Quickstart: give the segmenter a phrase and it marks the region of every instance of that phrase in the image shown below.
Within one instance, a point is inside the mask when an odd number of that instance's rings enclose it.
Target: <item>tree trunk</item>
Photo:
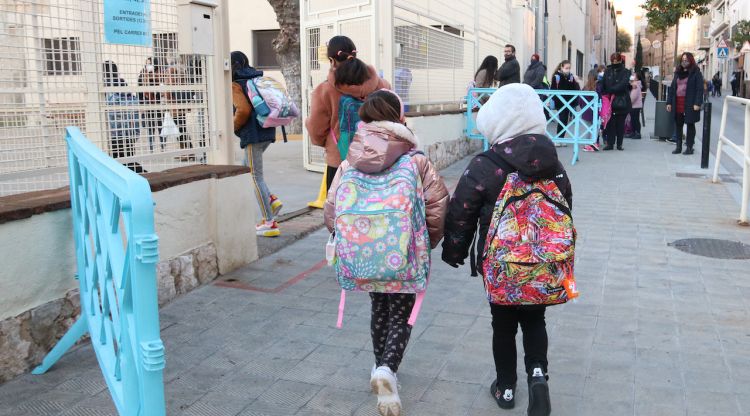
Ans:
[[[675,28],[675,47],[674,58],[675,66],[679,66],[681,64],[680,59],[679,55],[678,57],[679,51],[679,31],[680,21],[678,18]]]
[[[301,62],[300,39],[300,0],[267,0],[275,12],[280,29],[278,37],[274,40],[273,45],[277,55],[277,59],[286,83],[289,95],[295,102],[300,110],[302,110],[301,91]],[[302,121],[300,117],[289,126],[289,133],[296,134],[302,133]]]

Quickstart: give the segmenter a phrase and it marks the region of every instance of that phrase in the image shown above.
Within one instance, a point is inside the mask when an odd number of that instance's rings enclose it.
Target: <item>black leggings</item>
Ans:
[[[687,130],[686,147],[692,149],[694,146],[694,144],[696,133],[695,123],[689,123],[685,123],[685,113],[677,113],[675,116],[675,128],[677,135],[677,143],[678,147],[682,147],[683,133],[683,125],[687,124]]]
[[[627,113],[622,114],[613,114],[611,118],[607,124],[606,130],[608,142],[608,145],[614,146],[616,141],[617,148],[622,147],[624,135],[625,122],[627,117]]]
[[[416,299],[416,294],[384,293],[377,293],[371,292],[370,296],[372,301],[371,332],[374,353],[376,361],[376,366],[388,366],[395,374],[401,362],[410,337],[412,326],[407,323]]]
[[[490,304],[492,316],[493,338],[493,352],[499,386],[507,386],[515,384],[517,380],[516,370],[517,366],[517,354],[515,337],[519,323],[523,332],[524,360],[527,374],[531,374],[535,365],[541,365],[543,371],[546,375],[548,363],[547,358],[548,339],[546,330],[545,315],[546,306],[542,305],[516,306],[507,306]]]
[[[641,108],[636,108],[631,110],[630,116],[632,129],[635,134],[640,134],[641,132],[641,125],[640,120]]]
[[[326,169],[326,190],[329,191],[333,181],[338,169],[337,167],[327,166]]]
[[[557,124],[557,128],[558,138],[565,138],[566,134],[565,128],[567,127],[570,119],[571,111],[566,108],[558,112],[558,116],[559,120]]]

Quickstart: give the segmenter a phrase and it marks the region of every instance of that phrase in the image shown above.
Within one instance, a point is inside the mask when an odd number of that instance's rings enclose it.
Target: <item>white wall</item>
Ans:
[[[254,227],[257,214],[257,205],[250,183],[251,179],[249,173],[221,179],[210,179],[188,183],[153,193],[155,205],[155,229],[159,239],[159,251],[160,261],[170,259],[208,242],[213,242],[217,249],[219,272],[223,275],[258,258]],[[74,278],[76,268],[70,209],[65,209],[33,216],[26,219],[0,224],[0,250],[3,260],[0,269],[0,320],[17,315],[50,301],[63,297],[67,291],[77,287],[77,282]]]
[[[407,125],[415,134],[418,138],[420,143],[419,149],[424,149],[432,144],[459,139],[464,137],[464,129],[465,125],[464,118],[464,114],[446,114],[438,116],[432,116],[407,118]]]
[[[239,50],[245,53],[249,57],[252,66],[254,53],[253,47],[252,34],[253,30],[274,30],[279,28],[275,13],[267,0],[227,0],[229,12],[229,38],[230,48],[232,51]],[[280,70],[264,70],[264,74],[273,77],[279,81],[284,82],[283,76]]]
[[[564,2],[548,1],[549,18],[548,33],[548,56],[546,64],[548,69],[548,76],[552,73],[558,64],[563,60],[567,59],[567,44],[569,40],[572,44],[571,53],[572,71],[577,74],[576,59],[576,51],[580,50],[584,55],[583,71],[584,76],[588,69],[586,65],[587,60],[586,39],[586,0],[569,0]],[[562,44],[562,37],[565,37],[565,48]]]

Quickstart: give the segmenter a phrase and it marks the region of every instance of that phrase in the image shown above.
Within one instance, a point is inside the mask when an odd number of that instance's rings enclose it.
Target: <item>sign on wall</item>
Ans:
[[[104,0],[104,35],[106,43],[142,46],[150,47],[152,44],[152,40],[150,16],[150,0]]]

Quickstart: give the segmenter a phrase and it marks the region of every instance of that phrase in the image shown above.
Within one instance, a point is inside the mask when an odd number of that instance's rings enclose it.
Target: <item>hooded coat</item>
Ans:
[[[540,61],[532,61],[524,74],[523,80],[524,84],[528,85],[535,89],[543,89],[546,87],[544,83],[544,78],[546,74],[546,68],[544,64]]]
[[[389,168],[403,155],[417,148],[418,144],[416,136],[403,124],[386,121],[377,121],[370,123],[362,123],[359,128],[351,144],[346,160],[342,162],[332,183],[324,208],[325,223],[331,233],[334,229],[335,215],[335,198],[342,173],[347,169],[353,168],[369,174],[379,173]],[[443,235],[443,226],[448,198],[448,191],[441,177],[427,157],[420,152],[411,157],[421,177],[424,193],[426,213],[426,220],[432,249],[436,247]]]
[[[247,81],[257,77],[263,76],[263,72],[250,67],[246,67],[235,71],[233,75],[232,90],[232,96],[234,111],[234,117],[233,121],[235,134],[240,138],[240,146],[244,149],[247,145],[255,143],[274,142],[276,134],[276,129],[272,127],[266,128],[262,127],[258,121],[254,110],[248,99],[247,89]]]
[[[696,66],[691,67],[693,68],[687,70],[687,73],[683,72],[682,77],[688,77],[685,101],[685,123],[696,123],[700,121],[700,108],[697,112],[692,106],[701,106],[703,102],[703,76]],[[671,105],[674,118],[677,114],[677,99],[676,95],[677,87],[677,81],[680,76],[682,71],[677,71],[674,75],[667,99],[667,104]]]
[[[469,255],[469,250],[478,232],[476,264],[482,264],[485,242],[493,211],[508,174],[518,172],[524,181],[553,179],[568,203],[572,207],[572,189],[566,172],[558,158],[554,144],[544,133],[546,121],[541,102],[532,88],[524,84],[513,84],[497,90],[486,104],[481,108],[477,117],[478,130],[493,144],[489,150],[474,157],[460,179],[454,194],[449,201],[445,224],[442,258],[448,264],[462,264]]]
[[[327,166],[338,167],[341,162],[341,156],[335,140],[331,136],[331,132],[336,139],[340,136],[338,115],[339,109],[339,102],[342,95],[347,95],[364,100],[371,93],[380,89],[391,89],[390,84],[378,76],[377,72],[374,67],[368,66],[370,77],[361,85],[337,85],[335,82],[334,69],[330,70],[326,81],[317,86],[312,93],[311,97],[310,114],[305,123],[311,142],[315,145],[325,148]]]

